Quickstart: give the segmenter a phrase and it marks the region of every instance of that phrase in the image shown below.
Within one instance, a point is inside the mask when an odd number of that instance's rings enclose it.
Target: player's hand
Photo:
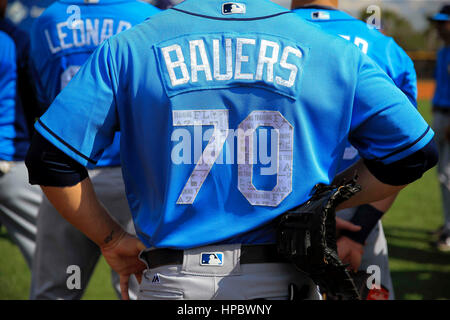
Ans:
[[[145,245],[135,237],[123,231],[114,243],[111,243],[104,247],[101,247],[101,251],[107,262],[111,267],[120,277],[120,284],[122,299],[129,300],[128,285],[129,277],[133,274],[135,275],[139,283],[141,282],[142,274],[146,267],[144,263],[138,258],[139,252],[145,249]]]
[[[363,245],[345,236],[342,236],[337,239],[337,245],[338,253],[339,257],[344,264],[349,264],[351,269],[356,272],[359,269],[364,251]]]
[[[344,220],[340,218],[336,217],[336,232],[337,237],[339,237],[342,230],[347,230],[353,232],[357,232],[361,230],[361,226],[356,225],[351,222]]]

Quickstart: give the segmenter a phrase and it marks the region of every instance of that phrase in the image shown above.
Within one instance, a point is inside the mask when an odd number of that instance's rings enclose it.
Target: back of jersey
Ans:
[[[417,93],[417,80],[413,62],[400,46],[391,38],[384,35],[372,26],[370,26],[364,22],[357,19],[344,12],[327,7],[322,8],[319,6],[314,8],[308,7],[302,7],[292,10],[300,17],[317,25],[322,29],[331,34],[338,35],[359,47],[362,52],[366,54],[376,62],[389,76],[394,82],[408,97],[413,104],[416,105]]]
[[[349,42],[326,33],[287,10],[269,1],[251,0],[230,3],[217,0],[187,0],[182,3],[157,15],[135,27],[107,40],[90,58],[37,124],[38,131],[69,155],[84,165],[95,164],[119,122],[121,133],[121,159],[128,198],[138,236],[148,246],[186,248],[221,242],[252,243],[275,242],[274,228],[264,228],[284,212],[306,201],[317,183],[330,184],[334,177],[351,131],[354,142],[365,158],[394,161],[424,146],[434,134],[407,99],[392,83],[386,74]],[[61,120],[61,115],[74,105],[81,106],[75,118]],[[67,126],[71,127],[70,134],[64,131]]]
[[[42,15],[34,22],[31,35],[32,49],[31,55],[38,88],[39,99],[44,112],[57,95],[67,84],[93,51],[106,39],[139,23],[160,10],[148,4],[134,0],[103,0],[99,1],[85,0],[59,0],[46,9]]]
[[[391,38],[384,35],[373,27],[355,18],[344,12],[328,7],[302,7],[292,10],[300,17],[317,25],[323,30],[329,33],[343,38],[353,43],[365,54],[371,58],[381,67],[394,82],[398,88],[402,90],[406,95],[414,106],[417,106],[417,79],[413,62],[402,48]],[[339,167],[339,171],[343,170],[354,164],[359,158],[357,150],[352,146],[348,144],[343,156],[343,160]]]
[[[151,5],[140,1],[132,0],[59,0],[46,9],[42,15],[34,22],[31,37],[31,52],[32,70],[37,91],[37,95],[42,113],[47,109],[58,94],[68,83],[96,48],[105,40],[143,21],[147,18],[160,11]],[[116,138],[111,147],[103,154],[103,158],[99,161],[98,166],[112,166],[120,164],[119,147],[120,141],[118,133]]]

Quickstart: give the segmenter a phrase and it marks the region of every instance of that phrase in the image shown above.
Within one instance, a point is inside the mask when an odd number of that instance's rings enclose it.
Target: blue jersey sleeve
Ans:
[[[114,88],[115,69],[114,69],[108,40],[106,40],[91,56],[67,86],[56,98],[48,110],[38,121],[35,126],[38,132],[57,147],[83,165],[92,168],[100,158],[104,149],[113,143],[114,135],[118,128],[118,124]],[[72,116],[67,117],[68,113]]]
[[[370,160],[379,160],[386,164],[402,159],[419,150],[429,143],[434,134],[429,126],[409,100],[384,72],[370,59],[361,54],[361,62],[359,68],[358,82],[356,87],[354,108],[352,116],[350,135],[350,141],[358,150],[363,158]]]

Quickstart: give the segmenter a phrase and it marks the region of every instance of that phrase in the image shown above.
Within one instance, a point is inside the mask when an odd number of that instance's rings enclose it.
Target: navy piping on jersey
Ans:
[[[221,20],[240,21],[248,21],[259,20],[263,19],[270,18],[284,14],[289,13],[291,13],[291,11],[287,11],[278,13],[271,15],[261,17],[249,18],[228,18],[216,17],[200,14],[194,13],[176,8],[172,8],[169,10],[173,10],[181,12],[187,14],[204,18],[217,20]]]
[[[410,148],[424,138],[429,131],[430,130],[430,126],[428,126],[424,133],[417,139],[413,142],[410,144],[387,155],[380,158],[374,159],[375,160],[383,160]]]
[[[90,162],[95,165],[96,163],[97,165],[97,161],[93,160],[81,153],[65,141],[58,136],[50,129],[39,119],[38,120],[39,124],[48,132],[55,138],[63,144],[73,152],[75,153],[84,159]]]

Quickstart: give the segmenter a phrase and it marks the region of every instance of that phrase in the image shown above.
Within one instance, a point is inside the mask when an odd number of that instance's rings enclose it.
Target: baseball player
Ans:
[[[342,209],[383,199],[397,192],[437,163],[437,153],[433,138],[434,133],[407,98],[375,63],[346,40],[327,34],[284,8],[267,0],[248,0],[244,3],[215,0],[186,0],[137,26],[107,40],[97,49],[36,124],[37,132],[27,155],[30,182],[40,184],[49,199],[62,215],[100,246],[107,261],[120,276],[122,293],[126,299],[128,278],[132,273],[141,279],[139,299],[288,299],[288,285],[309,286],[308,299],[320,298],[310,280],[279,256],[275,249],[277,217],[308,200],[317,183],[329,184],[353,177],[356,170],[362,190],[337,207]],[[99,203],[85,166],[94,166],[119,127],[121,134],[121,161],[127,195],[138,238],[126,233]],[[258,131],[271,127],[270,135],[274,139],[260,139],[273,147],[275,171],[270,170],[258,155]],[[364,159],[337,176],[337,169],[349,139]],[[47,151],[68,167],[50,176],[54,165],[46,158]]]
[[[10,22],[4,18],[7,1],[0,0],[0,30],[1,34],[0,59],[0,182],[0,224],[6,228],[9,235],[18,246],[27,264],[31,268],[32,259],[35,250],[36,228],[36,222],[38,210],[42,197],[41,189],[29,185],[24,160],[30,141],[28,119],[31,111],[37,109],[32,99],[33,91],[27,90],[29,82],[27,78],[28,40],[27,34],[21,31]]]
[[[301,17],[320,26],[324,31],[337,35],[355,44],[381,67],[393,81],[399,89],[403,91],[413,105],[417,107],[417,87],[416,74],[413,62],[404,51],[393,39],[382,34],[376,29],[342,11],[337,10],[338,0],[322,0],[318,1],[304,0],[293,0],[292,5],[293,11]],[[357,232],[343,231],[338,243],[339,254],[342,260],[351,264],[352,269],[366,271],[369,266],[379,266],[381,273],[381,282],[382,288],[369,292],[368,298],[379,297],[394,299],[394,294],[389,267],[387,244],[380,219],[391,206],[395,199],[395,195],[386,199],[378,202],[344,210],[337,213],[339,217],[361,225],[362,229]],[[359,156],[355,148],[348,143],[339,170],[344,170],[359,160]]]
[[[444,215],[444,224],[439,233],[439,238],[435,246],[440,250],[445,251],[450,251],[450,157],[450,82],[450,5],[445,5],[439,12],[431,18],[437,29],[440,37],[444,42],[444,47],[438,52],[436,69],[435,73],[436,81],[436,87],[433,102],[433,127],[436,133],[436,139],[439,149],[440,157],[438,167],[438,175],[441,188],[442,200]]]
[[[61,0],[54,3],[37,19],[32,29],[32,40],[31,53],[38,98],[42,110],[46,110],[57,95],[67,84],[95,49],[99,45],[108,38],[132,27],[160,10],[147,3],[134,0],[103,0],[99,1],[77,0]],[[60,216],[54,207],[45,198],[39,210],[37,241],[37,247],[32,270],[32,277],[30,299],[77,299],[81,298],[100,255],[100,250],[96,245]],[[130,216],[120,167],[119,140],[118,132],[112,143],[105,151],[96,166],[89,173],[99,198],[116,220],[129,232],[135,233]],[[80,287],[73,291],[67,287],[68,267],[74,265],[79,267],[81,272]],[[119,277],[113,272],[111,280],[120,297]],[[135,285],[133,293],[137,292],[137,284],[134,280]]]
[[[45,9],[56,0],[9,0],[8,10],[6,12],[6,17],[11,20],[14,24],[24,31],[30,33],[32,25],[35,19],[39,17]]]

